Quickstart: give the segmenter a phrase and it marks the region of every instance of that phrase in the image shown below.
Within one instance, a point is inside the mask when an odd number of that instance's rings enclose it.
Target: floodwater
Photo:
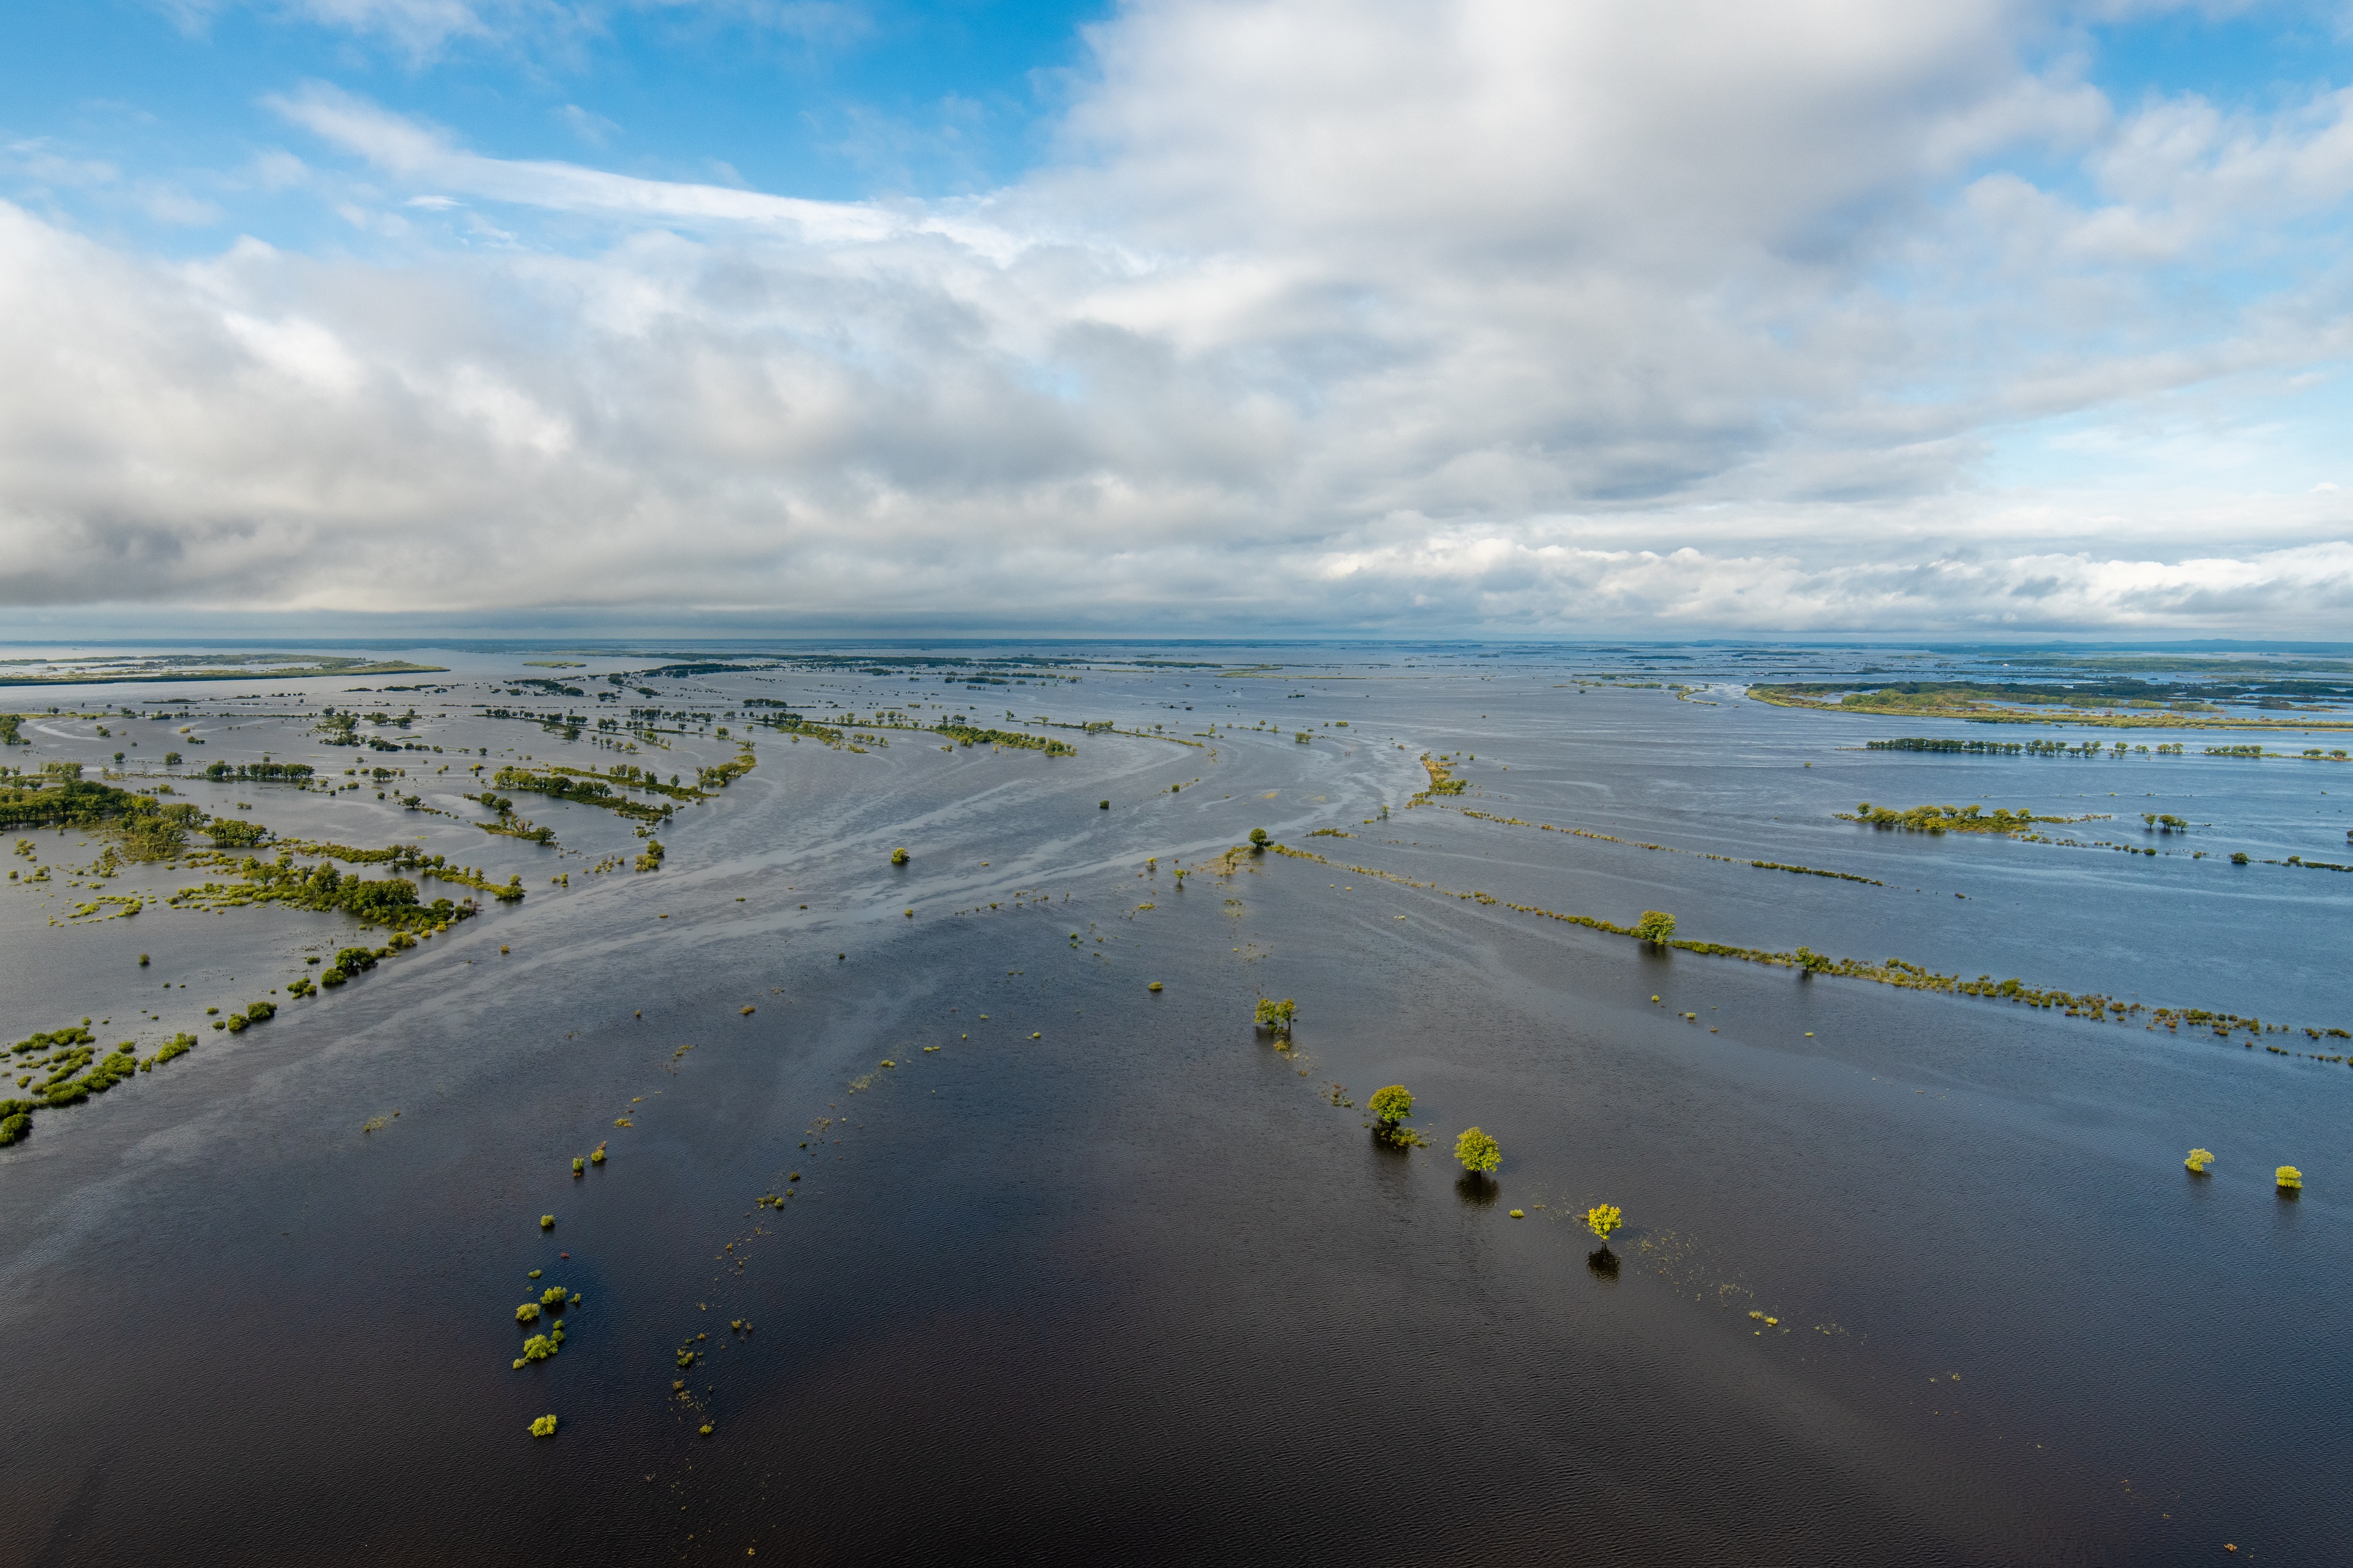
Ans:
[[[0,1158],[0,1562],[786,1562],[1350,1560],[1926,1563],[2337,1560],[2347,1538],[2344,1300],[2353,1074],[2327,1027],[2353,1025],[2342,972],[2353,876],[2264,861],[2342,858],[2353,768],[2207,756],[2193,731],[2186,756],[1996,757],[1863,752],[1872,737],[2114,738],[1767,709],[1696,649],[1675,692],[1576,679],[1628,666],[1606,649],[1479,661],[1476,649],[1142,649],[1193,666],[983,689],[807,666],[657,680],[666,710],[736,713],[756,694],[812,716],[920,701],[1009,729],[1007,710],[1197,740],[1052,730],[1078,756],[957,747],[904,730],[860,753],[757,731],[758,769],[663,826],[660,872],[588,869],[643,846],[609,813],[519,795],[564,848],[481,835],[466,768],[523,755],[603,767],[620,753],[473,709],[594,705],[490,695],[531,654],[423,650],[448,689],[357,699],[418,709],[400,755],[322,751],[281,690],[343,704],[343,684],[69,689],[43,697],[86,713],[189,694],[199,721],[32,720],[16,766],[197,735],[195,760],[399,765],[437,816],[270,784],[177,784],[181,796],[313,840],[421,843],[530,891],[234,1038],[198,1027],[360,937],[348,918],[270,908],[63,924],[88,835],[26,834],[58,881],[0,897],[0,973],[12,1037],[90,1014],[103,1045],[197,1027],[199,1049],[37,1127]],[[2225,1040],[1668,951],[1509,909],[1515,902],[1621,921],[1664,908],[1688,938],[1926,964],[2296,1026]],[[1875,832],[1834,817],[1858,802],[2030,806],[2088,847]],[[558,1282],[580,1293],[560,1355],[521,1370],[516,1306]],[[1384,1083],[1411,1087],[1424,1150],[1375,1145],[1360,1107]],[[1176,879],[1259,827],[1328,863],[1267,854]],[[1449,1152],[1472,1123],[1503,1144],[1495,1180],[1469,1184]],[[1465,794],[1410,807],[1427,752],[1455,755]],[[670,733],[664,773],[726,760],[732,741]],[[1288,1051],[1250,1026],[1260,995],[1298,1000]],[[1581,1222],[1601,1202],[1626,1215],[1606,1255]],[[1751,868],[1755,858],[1843,872],[1883,886]],[[2143,811],[2190,818],[2187,836],[2145,835]],[[658,663],[625,649],[569,679]],[[134,867],[123,889],[203,879]]]

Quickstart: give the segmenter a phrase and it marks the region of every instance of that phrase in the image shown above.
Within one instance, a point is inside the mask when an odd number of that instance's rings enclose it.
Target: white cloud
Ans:
[[[2341,630],[2353,586],[2346,508],[2308,477],[2329,461],[2331,374],[2353,348],[2353,267],[2343,261],[2353,100],[2323,92],[2263,119],[2164,99],[2116,112],[2067,61],[2029,60],[2041,20],[2005,0],[1907,8],[1829,0],[1767,9],[1713,0],[1645,8],[1506,0],[1146,0],[1094,32],[1101,77],[1074,107],[1059,163],[1014,187],[962,202],[829,203],[484,154],[442,131],[317,83],[274,100],[290,122],[364,168],[357,180],[292,169],[393,247],[383,261],[314,260],[248,244],[201,268],[119,256],[24,209],[0,211],[0,602],[132,599],[484,613],[536,605],[710,605],[882,623],[1577,629]]]

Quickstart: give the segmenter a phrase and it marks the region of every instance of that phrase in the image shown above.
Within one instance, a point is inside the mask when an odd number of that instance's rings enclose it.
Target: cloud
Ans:
[[[1703,0],[1648,10],[1506,0],[1137,0],[1090,34],[1096,62],[1050,165],[1012,186],[957,201],[831,203],[476,152],[450,132],[320,83],[271,101],[330,155],[300,175],[387,247],[380,258],[309,258],[248,242],[195,267],[123,256],[20,207],[0,217],[0,603],[150,601],[320,609],[720,608],[800,624],[1186,629],[2195,631],[2336,632],[2353,592],[2346,507],[2310,478],[2333,465],[2335,375],[2353,344],[2344,163],[2353,102],[2325,91],[2259,117],[2160,97],[2121,112],[2041,46],[2043,19],[2003,0],[1906,9],[1830,0],[1771,9]]]

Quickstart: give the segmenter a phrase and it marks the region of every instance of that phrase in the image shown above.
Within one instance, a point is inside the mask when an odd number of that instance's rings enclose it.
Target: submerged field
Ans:
[[[189,1557],[480,1561],[1350,1558],[1766,1562],[2327,1558],[2353,1519],[2338,1487],[2346,1354],[2326,1325],[2347,1277],[2353,1008],[2338,973],[2353,900],[2353,777],[2326,731],[2246,737],[2046,725],[2034,747],[1955,718],[1774,706],[1741,695],[1767,679],[1835,690],[1862,679],[1852,656],[1692,649],[795,648],[403,654],[380,674],[42,689],[0,756],[38,795],[45,764],[198,816],[169,845],[131,817],[13,828],[0,964],[15,1097],[95,1072],[123,1040],[148,1067],[71,1104],[40,1103],[0,1161],[0,1370],[11,1393],[5,1561],[102,1563]],[[1377,1142],[1366,1105],[1387,1083],[1410,1088],[1421,1149]],[[1451,1151],[1473,1124],[1502,1146],[1493,1180],[1466,1180]],[[1261,997],[1297,1001],[1290,1039],[1252,1028]],[[1967,683],[1966,660],[1925,656],[1905,674]],[[1582,1223],[1596,1204],[1624,1211],[1606,1250]],[[1675,917],[1670,943],[1630,936],[1647,910]],[[2281,690],[2236,670],[2219,704]],[[348,886],[412,881],[415,907]]]

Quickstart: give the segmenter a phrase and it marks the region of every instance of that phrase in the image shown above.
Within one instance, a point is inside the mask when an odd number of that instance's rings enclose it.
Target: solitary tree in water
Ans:
[[[1297,1010],[1295,1001],[1287,998],[1280,1002],[1261,997],[1257,1005],[1255,1019],[1257,1026],[1287,1039]]]
[[[1585,1217],[1589,1229],[1601,1240],[1606,1250],[1610,1235],[1622,1225],[1622,1212],[1619,1206],[1600,1204],[1588,1210]]]
[[[1254,853],[1263,850],[1270,841],[1270,836],[1261,826],[1250,830],[1249,840]]]
[[[1386,1140],[1396,1141],[1404,1122],[1412,1116],[1412,1094],[1403,1085],[1391,1085],[1377,1090],[1368,1100],[1368,1108],[1377,1122],[1376,1130]]]
[[[1643,911],[1633,929],[1633,933],[1639,940],[1656,944],[1664,944],[1672,938],[1676,926],[1675,917],[1670,912],[1653,910]]]
[[[1496,1169],[1500,1163],[1500,1146],[1494,1138],[1475,1126],[1465,1131],[1459,1136],[1455,1149],[1455,1156],[1467,1171],[1476,1174],[1485,1174]]]

